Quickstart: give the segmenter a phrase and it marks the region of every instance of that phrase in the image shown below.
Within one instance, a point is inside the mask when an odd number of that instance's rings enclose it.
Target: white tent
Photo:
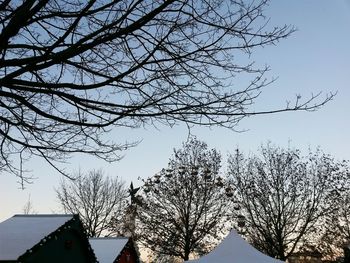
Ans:
[[[89,242],[94,251],[99,263],[113,263],[115,260],[125,247],[129,239],[127,238],[89,238]]]
[[[212,251],[208,254],[196,260],[190,260],[185,262],[194,263],[255,263],[282,263],[284,262],[270,257],[262,253],[256,249],[239,236],[235,230],[232,230],[226,238]]]

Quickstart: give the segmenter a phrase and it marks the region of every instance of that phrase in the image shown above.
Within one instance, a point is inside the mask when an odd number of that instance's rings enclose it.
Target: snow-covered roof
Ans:
[[[238,234],[235,230],[232,230],[226,238],[212,251],[208,254],[196,260],[192,260],[186,261],[192,263],[213,263],[211,262],[220,263],[282,263],[284,262],[270,257],[262,253],[256,249],[247,242],[241,237]]]
[[[14,215],[14,216],[0,223],[0,260],[15,260],[29,249],[30,249],[44,238],[61,226],[73,218],[73,215]]]
[[[127,243],[128,242],[128,238],[121,237],[119,238],[105,237],[107,238],[89,238],[89,242],[99,263],[113,263],[114,261],[121,252]]]

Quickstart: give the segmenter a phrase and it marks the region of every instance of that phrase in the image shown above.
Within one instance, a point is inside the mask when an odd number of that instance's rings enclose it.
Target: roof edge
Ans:
[[[89,240],[122,240],[126,239],[124,240],[128,240],[131,238],[127,237],[90,237]]]
[[[73,217],[77,214],[16,214],[14,215],[12,216],[14,217]]]

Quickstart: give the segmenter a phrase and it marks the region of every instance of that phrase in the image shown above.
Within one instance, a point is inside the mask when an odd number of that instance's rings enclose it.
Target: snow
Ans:
[[[113,263],[114,261],[121,252],[127,243],[128,242],[128,238],[110,238],[106,237],[108,238],[90,238],[89,241],[92,248],[99,263]]]
[[[73,215],[16,215],[0,223],[0,260],[15,260],[38,243],[44,238],[68,221],[72,219]]]
[[[262,253],[256,249],[239,236],[235,230],[232,230],[226,238],[212,251],[208,254],[196,260],[190,260],[185,262],[194,263],[213,263],[211,262],[220,263],[282,263],[284,262],[270,257]]]

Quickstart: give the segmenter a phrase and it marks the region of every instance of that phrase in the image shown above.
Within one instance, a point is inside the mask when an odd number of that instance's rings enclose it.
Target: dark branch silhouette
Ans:
[[[195,138],[191,138],[180,150],[176,150],[173,158],[171,158],[167,169],[147,180],[142,188],[142,205],[138,207],[137,228],[137,237],[142,245],[150,249],[157,255],[166,255],[188,260],[191,253],[204,254],[220,239],[230,225],[229,220],[231,213],[230,208],[231,200],[227,196],[227,191],[224,186],[225,179],[219,175],[221,156],[216,150],[208,148],[204,142],[199,141]]]
[[[101,1],[26,0],[22,1],[1,1],[0,8],[0,141],[1,166],[24,179],[22,167],[13,162],[18,156],[22,161],[34,156],[42,157],[61,173],[66,173],[57,165],[75,153],[87,153],[109,161],[118,160],[122,150],[134,145],[129,143],[120,144],[106,139],[104,135],[113,127],[137,128],[146,125],[173,125],[181,121],[190,125],[222,126],[232,128],[245,116],[300,110],[314,110],[331,99],[333,94],[319,101],[315,95],[303,102],[297,98],[295,104],[279,109],[268,109],[256,112],[250,107],[268,82],[263,75],[269,68],[255,68],[249,56],[255,48],[276,43],[293,32],[294,28],[288,26],[270,27],[262,11],[269,1],[233,1],[228,0],[190,1],[186,0],[150,1],[135,0]],[[233,83],[237,74],[248,75],[251,80],[237,88]]]
[[[285,260],[292,256],[294,252],[298,252],[307,247],[319,247],[320,239],[326,228],[325,219],[337,210],[333,204],[334,190],[338,188],[340,164],[319,150],[310,153],[304,157],[299,150],[279,148],[269,145],[261,146],[261,156],[244,157],[238,150],[229,158],[229,172],[235,192],[235,197],[241,208],[238,212],[245,217],[245,228],[247,236],[256,247],[270,256]]]
[[[123,222],[122,223],[123,216],[128,205],[127,195],[127,190],[124,185],[124,182],[118,178],[105,177],[102,170],[93,170],[85,174],[79,172],[77,178],[73,181],[62,181],[59,187],[56,191],[57,197],[65,213],[79,214],[88,236],[91,237],[105,236],[114,234],[119,235],[123,234],[122,230]],[[113,220],[113,228],[110,227]]]

